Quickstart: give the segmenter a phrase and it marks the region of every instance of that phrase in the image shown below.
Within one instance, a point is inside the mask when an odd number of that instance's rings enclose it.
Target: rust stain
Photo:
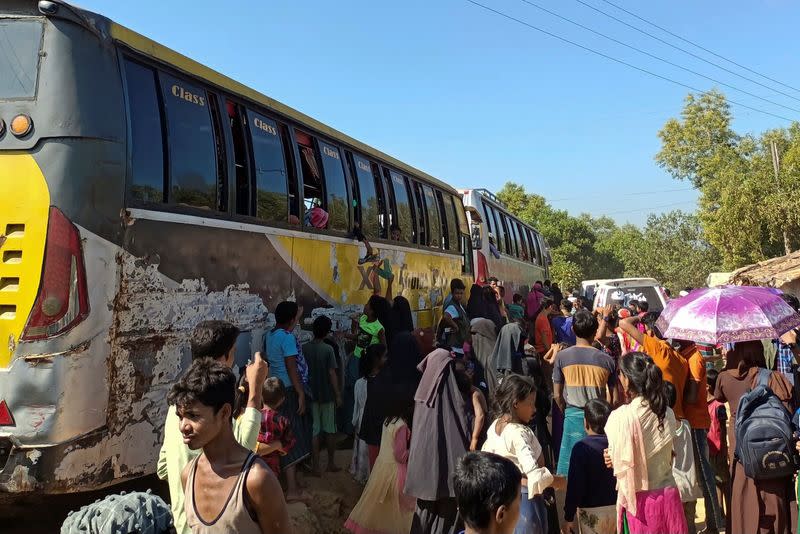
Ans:
[[[45,354],[33,354],[24,356],[23,359],[27,362],[33,365],[41,363],[52,363],[54,357],[59,356],[75,356],[87,352],[89,349],[91,344],[91,340],[87,340],[65,351]]]

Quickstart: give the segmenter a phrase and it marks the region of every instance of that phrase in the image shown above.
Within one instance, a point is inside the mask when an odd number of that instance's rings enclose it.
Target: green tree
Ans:
[[[588,215],[574,217],[564,210],[555,210],[539,195],[528,193],[523,186],[508,181],[498,193],[498,197],[512,213],[541,232],[550,247],[553,263],[551,267],[551,278],[566,287],[576,286],[582,279],[618,277],[622,275],[624,265],[617,257],[613,255],[610,248],[598,250],[596,246],[599,238],[604,240],[618,229],[613,220],[607,217],[595,219]]]
[[[697,95],[688,94],[680,118],[670,118],[659,133],[662,145],[655,157],[657,163],[676,179],[689,181],[700,193],[698,216],[708,241],[720,251],[724,268],[731,269],[769,257],[782,254],[793,247],[792,237],[800,228],[800,194],[798,190],[800,175],[800,127],[795,123],[788,129],[771,130],[759,136],[739,135],[732,129],[732,113],[724,95],[715,90]],[[778,180],[774,178],[770,148],[770,141],[776,141],[783,159]]]
[[[687,287],[703,286],[709,273],[718,270],[720,262],[719,252],[707,242],[700,221],[697,216],[677,210],[660,215],[650,214],[641,236],[634,238],[635,248],[633,253],[625,256],[626,268],[624,273],[628,276],[646,276],[655,278],[667,287],[677,290]]]

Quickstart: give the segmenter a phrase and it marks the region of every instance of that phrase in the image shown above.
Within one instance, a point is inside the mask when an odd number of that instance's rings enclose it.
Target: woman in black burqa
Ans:
[[[410,534],[455,534],[463,530],[463,524],[459,519],[452,479],[458,460],[468,451],[471,431],[467,417],[467,400],[460,391],[453,368],[455,361],[449,351],[442,349],[435,349],[418,365],[422,373],[422,378],[414,396],[415,406],[413,425],[415,429],[424,429],[413,432],[411,438],[405,493],[418,499]]]
[[[417,368],[423,357],[420,346],[419,332],[414,327],[411,309],[409,302],[405,297],[397,296],[393,301],[389,317],[393,334],[392,338],[389,342],[389,358],[386,369],[393,382],[412,385],[415,389],[421,378],[422,374]]]
[[[387,322],[382,322],[387,333],[388,351],[387,363],[379,373],[368,383],[367,396],[362,419],[360,438],[369,445],[380,446],[383,424],[389,413],[389,408],[398,397],[408,398],[410,403],[422,375],[417,368],[422,359],[419,342],[415,338],[413,319],[409,302],[403,296],[397,296],[390,307],[381,307],[380,312]]]

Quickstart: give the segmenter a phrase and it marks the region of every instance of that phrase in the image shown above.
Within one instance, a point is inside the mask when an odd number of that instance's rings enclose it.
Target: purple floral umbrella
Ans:
[[[665,338],[681,339],[713,344],[777,338],[791,329],[800,326],[800,314],[796,313],[780,296],[779,292],[772,288],[748,286],[720,286],[693,290],[686,296],[669,301],[656,324]]]

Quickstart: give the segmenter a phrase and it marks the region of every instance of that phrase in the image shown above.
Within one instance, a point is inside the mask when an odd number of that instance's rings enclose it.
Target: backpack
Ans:
[[[755,480],[763,480],[790,477],[796,472],[795,449],[792,427],[792,415],[768,386],[768,381],[771,371],[763,368],[759,370],[752,389],[741,398],[736,416],[735,431],[736,442],[735,457],[742,465],[746,476]]]

